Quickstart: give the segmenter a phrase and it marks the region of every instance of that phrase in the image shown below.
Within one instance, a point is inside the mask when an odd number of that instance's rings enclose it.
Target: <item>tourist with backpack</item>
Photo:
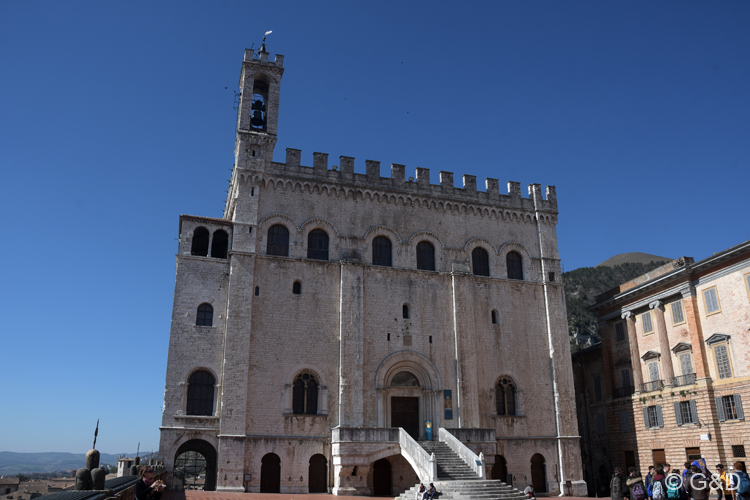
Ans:
[[[734,494],[735,500],[750,500],[750,477],[743,469],[743,463],[735,461],[734,466],[735,471],[729,474],[731,480],[730,483],[731,484],[730,489],[734,489]]]
[[[666,475],[665,482],[667,493],[667,500],[687,500],[687,495],[678,469]]]
[[[654,500],[666,500],[667,496],[667,491],[666,487],[664,471],[662,465],[658,464],[649,489],[649,496]]]
[[[630,500],[648,500],[647,490],[640,473],[636,468],[632,466],[628,468],[629,476],[626,483],[629,493]]]

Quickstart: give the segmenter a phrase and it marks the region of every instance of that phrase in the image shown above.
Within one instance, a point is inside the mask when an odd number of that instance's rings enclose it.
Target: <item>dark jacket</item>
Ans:
[[[623,478],[622,474],[615,474],[612,478],[610,485],[610,490],[611,494],[610,496],[612,500],[623,500],[624,495],[623,486]]]
[[[150,486],[145,484],[142,477],[136,482],[135,487],[135,494],[136,500],[160,500],[162,492],[154,490]]]
[[[709,481],[704,474],[699,472],[691,475],[688,479],[685,484],[687,495],[694,500],[708,500],[710,491]]]
[[[633,494],[633,488],[636,484],[640,483],[643,489],[644,493],[647,497],[647,488],[643,482],[643,478],[639,476],[635,477],[631,477],[627,479],[626,484],[629,494],[629,498],[632,500],[634,499]]]

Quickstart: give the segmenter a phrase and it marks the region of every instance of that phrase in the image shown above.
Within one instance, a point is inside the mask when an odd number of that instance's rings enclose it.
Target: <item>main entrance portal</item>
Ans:
[[[401,427],[415,440],[419,439],[419,397],[391,397],[391,427]]]

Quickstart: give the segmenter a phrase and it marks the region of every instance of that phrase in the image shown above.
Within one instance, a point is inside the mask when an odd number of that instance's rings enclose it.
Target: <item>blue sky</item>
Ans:
[[[0,333],[3,410],[0,414],[0,452],[87,451],[97,418],[101,419],[98,449],[110,453],[157,450],[172,300],[179,213],[221,217],[233,159],[235,116],[233,104],[244,47],[258,46],[264,30],[270,29],[269,50],[285,55],[276,161],[284,161],[286,147],[302,149],[303,164],[311,165],[313,151],[328,152],[334,165],[341,155],[355,157],[355,170],[364,172],[364,159],[380,160],[386,176],[391,162],[430,169],[433,184],[441,170],[477,175],[481,187],[485,177],[556,186],[559,203],[558,243],[565,270],[594,265],[617,253],[637,251],[672,257],[686,255],[701,259],[750,238],[747,189],[750,184],[750,2],[637,1],[517,2],[190,2],[0,1],[0,209],[6,224],[0,248],[0,296],[5,312]]]

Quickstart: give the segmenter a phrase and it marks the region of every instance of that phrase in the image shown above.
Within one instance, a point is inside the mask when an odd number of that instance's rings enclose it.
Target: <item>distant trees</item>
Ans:
[[[31,478],[21,473],[18,473],[17,476],[20,482],[25,482],[30,481]]]
[[[586,267],[563,273],[563,277],[566,297],[569,334],[571,338],[571,345],[575,344],[573,340],[577,333],[593,336],[595,340],[599,338],[598,325],[596,315],[585,309],[594,304],[598,295],[667,263],[663,261],[656,262],[652,261],[648,264],[638,263],[627,263],[615,266]]]

